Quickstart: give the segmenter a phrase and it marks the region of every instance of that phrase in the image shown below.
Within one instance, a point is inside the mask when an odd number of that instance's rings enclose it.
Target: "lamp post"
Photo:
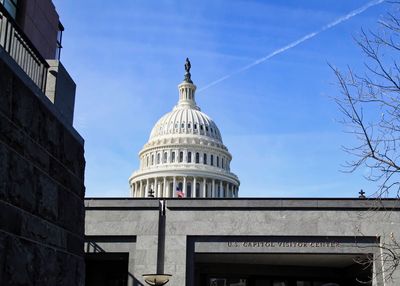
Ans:
[[[157,263],[156,272],[158,273],[152,274],[143,274],[144,281],[151,286],[161,286],[167,284],[169,280],[172,275],[170,274],[163,274],[164,270],[164,259],[165,237],[165,200],[161,200],[159,203],[159,210],[158,233],[157,256]],[[149,196],[153,195],[153,190]]]
[[[148,285],[155,286],[160,286],[164,285],[168,283],[170,278],[173,275],[167,274],[143,274],[144,280]]]
[[[148,192],[148,197],[153,198],[154,198],[154,193],[153,189],[149,189],[151,190]]]

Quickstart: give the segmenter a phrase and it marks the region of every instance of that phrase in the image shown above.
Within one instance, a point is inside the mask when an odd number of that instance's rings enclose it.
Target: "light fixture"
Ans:
[[[147,284],[153,286],[160,286],[164,285],[169,282],[170,277],[173,275],[169,274],[143,274],[144,279]]]

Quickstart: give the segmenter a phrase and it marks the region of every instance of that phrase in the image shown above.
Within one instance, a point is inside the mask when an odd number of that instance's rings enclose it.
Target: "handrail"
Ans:
[[[0,6],[0,45],[14,60],[43,92],[45,92],[46,86],[47,73],[49,65],[15,21],[2,4]]]

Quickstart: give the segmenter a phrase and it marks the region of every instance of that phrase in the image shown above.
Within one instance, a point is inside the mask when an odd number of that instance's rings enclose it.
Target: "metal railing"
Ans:
[[[49,66],[46,61],[37,50],[8,12],[0,3],[0,45],[15,61],[42,91],[45,92],[46,85],[47,71]]]

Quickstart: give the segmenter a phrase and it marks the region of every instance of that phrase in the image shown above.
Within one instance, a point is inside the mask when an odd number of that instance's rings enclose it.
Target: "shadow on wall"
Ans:
[[[88,242],[85,249],[86,253],[85,257],[86,269],[86,278],[85,285],[89,286],[144,286],[132,273],[128,272],[128,267],[129,253],[115,253],[107,252],[95,242]]]

